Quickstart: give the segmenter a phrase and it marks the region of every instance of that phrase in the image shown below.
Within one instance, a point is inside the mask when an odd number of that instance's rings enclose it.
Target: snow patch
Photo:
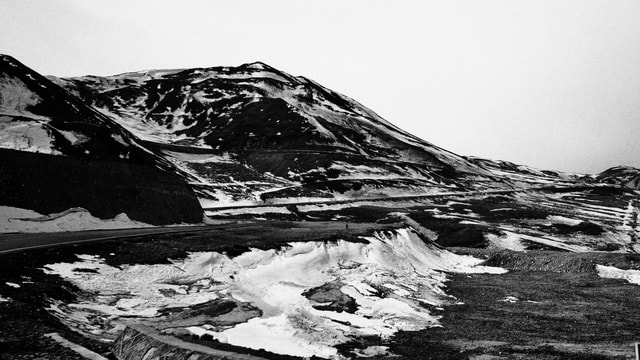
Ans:
[[[596,268],[600,277],[605,278],[618,279],[622,279],[627,281],[633,284],[640,285],[640,270],[625,270],[621,269],[611,266],[597,265]]]
[[[45,128],[46,124],[36,121],[20,121],[8,116],[0,116],[0,148],[10,149],[24,151],[60,155],[61,153],[54,149],[53,138],[51,134],[51,130]]]
[[[516,251],[526,251],[526,246],[522,243],[520,234],[510,232],[506,232],[504,236],[500,236],[493,234],[486,234],[485,237],[490,243],[498,248],[502,249],[506,249]]]
[[[21,80],[16,78],[10,77],[5,74],[0,74],[0,115],[17,115],[22,114],[28,117],[34,116],[27,109],[32,106],[36,105],[41,102],[42,99],[35,93],[29,89],[27,85]]]
[[[504,298],[496,301],[501,302],[515,303],[519,301],[519,299],[517,297],[513,296],[507,296]]]
[[[84,143],[90,140],[90,138],[89,137],[77,132],[70,131],[56,130],[62,135],[74,146]]]
[[[579,225],[582,221],[583,220],[569,218],[561,216],[552,215],[545,218],[549,221],[556,224],[562,224],[566,225],[573,226]]]
[[[58,232],[88,230],[151,227],[151,225],[129,219],[127,215],[123,213],[119,214],[112,219],[105,220],[94,217],[86,210],[82,208],[75,208],[69,209],[63,212],[47,215],[43,215],[31,210],[24,209],[6,206],[0,206],[0,233],[13,232]]]

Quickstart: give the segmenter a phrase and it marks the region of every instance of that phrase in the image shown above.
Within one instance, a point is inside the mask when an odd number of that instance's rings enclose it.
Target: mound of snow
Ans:
[[[583,222],[583,221],[579,219],[575,219],[557,215],[551,215],[546,217],[546,219],[552,223],[565,225],[574,226],[578,225]]]
[[[5,206],[0,206],[0,233],[15,232],[56,232],[90,230],[99,230],[129,228],[151,227],[151,225],[129,219],[127,215],[123,213],[119,214],[112,219],[105,220],[94,217],[86,210],[82,208],[72,208],[60,213],[47,215],[43,215],[31,210]]]
[[[219,299],[228,299],[248,303],[261,310],[262,315],[242,322],[217,327],[213,321],[185,328],[194,335],[209,335],[221,342],[256,349],[262,348],[275,353],[307,357],[315,356],[334,357],[338,355],[335,346],[349,341],[358,336],[374,335],[389,336],[400,330],[418,330],[438,325],[438,316],[431,314],[425,304],[439,306],[454,302],[443,290],[448,272],[476,273],[480,272],[503,273],[501,268],[478,266],[481,260],[468,256],[461,256],[424,243],[414,231],[380,232],[359,242],[297,242],[280,249],[263,250],[253,249],[233,258],[214,252],[191,253],[186,259],[167,264],[151,265],[127,265],[117,268],[106,265],[101,259],[88,255],[79,256],[80,262],[46,265],[46,271],[70,280],[81,289],[95,295],[76,304],[56,304],[49,309],[65,322],[78,330],[106,336],[115,336],[113,321],[121,317],[156,317],[160,309],[182,307]],[[303,296],[306,291],[328,284],[358,303],[355,312],[321,309],[313,305],[323,305]],[[111,322],[112,329],[100,328]]]
[[[627,281],[633,284],[640,285],[640,270],[625,270],[610,266],[597,265],[596,268],[600,277],[605,278],[618,279],[622,279]]]

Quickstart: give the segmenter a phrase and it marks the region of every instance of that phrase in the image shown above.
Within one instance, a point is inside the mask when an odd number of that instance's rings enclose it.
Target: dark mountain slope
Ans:
[[[464,158],[420,139],[396,127],[356,101],[326,88],[307,78],[292,76],[262,63],[252,63],[234,67],[219,67],[176,70],[160,70],[136,72],[106,77],[89,76],[64,79],[50,78],[114,119],[145,141],[146,146],[162,150],[169,159],[191,175],[190,180],[201,198],[216,202],[298,196],[313,197],[362,196],[369,194],[423,193],[444,190],[462,190],[480,187],[508,187],[508,179],[498,179],[488,170]],[[227,176],[222,182],[220,170],[224,166]]]
[[[46,213],[62,211],[72,207],[84,207],[96,216],[108,218],[125,211],[132,219],[158,224],[202,221],[202,211],[191,189],[177,173],[172,164],[145,147],[128,131],[106,116],[87,106],[79,99],[9,56],[0,56],[0,144],[2,161],[0,175],[0,205],[20,207]]]
[[[327,89],[304,77],[294,77],[261,63],[252,63],[233,68],[227,67],[130,73],[103,78],[91,76],[58,81],[93,105],[118,116],[120,121],[146,140],[176,144],[207,147],[221,151],[248,152],[263,150],[327,150],[388,160],[420,162],[434,169],[448,169],[470,173],[484,173],[481,169],[456,155],[426,142],[397,128],[353,100]]]

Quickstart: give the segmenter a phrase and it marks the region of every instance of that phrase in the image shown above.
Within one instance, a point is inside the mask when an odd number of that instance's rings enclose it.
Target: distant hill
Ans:
[[[618,185],[628,188],[640,190],[640,169],[632,167],[626,166],[616,166],[608,169],[595,176],[595,180],[602,183]]]

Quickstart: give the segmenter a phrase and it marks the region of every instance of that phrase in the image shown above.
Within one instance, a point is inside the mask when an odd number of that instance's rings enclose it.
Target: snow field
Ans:
[[[257,349],[265,349],[274,353],[308,357],[312,356],[337,357],[338,353],[334,346],[361,335],[389,336],[400,330],[417,330],[438,325],[438,317],[430,313],[422,304],[441,306],[455,301],[443,291],[447,272],[480,272],[503,273],[504,269],[478,266],[481,260],[467,256],[461,256],[426,244],[411,230],[403,229],[391,232],[379,232],[358,242],[339,241],[328,243],[318,242],[292,243],[281,249],[263,250],[253,249],[234,258],[214,252],[191,253],[187,258],[160,265],[125,265],[117,268],[106,265],[102,259],[88,255],[80,255],[77,262],[46,265],[47,273],[58,274],[94,296],[69,305],[56,304],[49,310],[72,325],[84,321],[93,325],[91,332],[112,339],[122,317],[156,317],[159,309],[169,307],[183,307],[223,298],[250,303],[261,310],[262,315],[231,326],[190,326],[185,329],[196,335],[209,335],[222,342]],[[302,295],[306,290],[332,283],[358,304],[355,313],[320,310],[313,307],[318,304]],[[100,325],[112,322],[111,334],[101,332]],[[75,271],[79,268],[94,271]]]

